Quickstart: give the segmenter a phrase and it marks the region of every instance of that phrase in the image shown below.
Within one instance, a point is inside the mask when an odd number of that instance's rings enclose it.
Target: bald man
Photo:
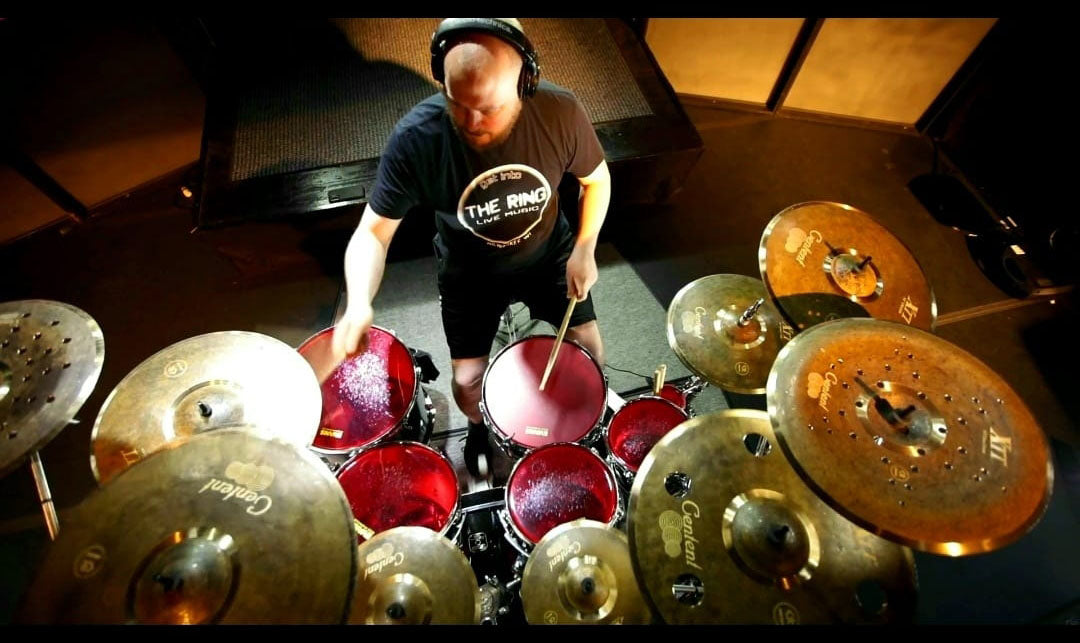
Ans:
[[[568,90],[542,80],[534,97],[520,98],[517,88],[523,62],[520,52],[499,37],[478,30],[458,35],[445,52],[442,91],[418,104],[398,122],[382,155],[370,199],[345,254],[348,305],[333,338],[339,358],[363,349],[373,318],[372,302],[381,281],[387,248],[404,215],[418,205],[435,212],[437,233],[434,241],[443,325],[451,354],[453,398],[470,422],[465,451],[467,469],[477,477],[477,455],[483,451],[491,463],[491,451],[479,406],[482,379],[502,312],[513,301],[525,302],[534,318],[560,325],[571,296],[578,299],[566,336],[581,343],[603,365],[603,347],[589,291],[598,279],[594,251],[610,198],[610,179],[601,145],[579,100]],[[574,235],[559,206],[557,188],[565,172],[574,175],[580,183],[579,228]]]

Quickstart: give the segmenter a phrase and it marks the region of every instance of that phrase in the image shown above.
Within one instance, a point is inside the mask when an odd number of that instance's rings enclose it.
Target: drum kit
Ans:
[[[610,394],[603,369],[582,345],[543,334],[519,338],[494,355],[483,378],[480,408],[491,437],[514,464],[504,484],[462,494],[457,471],[431,439],[434,414],[414,352],[388,329],[372,327],[366,350],[339,363],[331,354],[332,327],[294,348],[259,333],[221,331],[181,341],[146,359],[120,382],[101,407],[92,432],[90,466],[100,485],[59,527],[37,452],[71,421],[94,387],[105,355],[102,332],[87,313],[56,301],[19,301],[0,305],[3,433],[0,474],[30,458],[53,544],[17,615],[30,623],[251,623],[510,624],[896,623],[913,621],[918,586],[912,549],[956,557],[990,551],[1014,542],[1035,526],[1049,502],[1053,472],[1046,439],[1028,408],[1000,377],[973,356],[930,333],[937,313],[931,288],[908,249],[867,214],[846,205],[815,202],[785,208],[766,226],[759,249],[761,279],[721,273],[688,283],[671,301],[667,318],[668,344],[693,375],[683,387],[664,382],[666,367],[657,368],[651,390],[626,400]],[[708,384],[737,393],[766,395],[768,412],[740,408],[696,415],[693,394]]]

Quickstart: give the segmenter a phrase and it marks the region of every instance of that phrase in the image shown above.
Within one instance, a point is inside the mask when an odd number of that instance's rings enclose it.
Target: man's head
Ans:
[[[447,52],[443,61],[444,71],[443,87],[454,127],[464,142],[474,149],[481,150],[501,144],[507,139],[520,113],[522,102],[518,94],[518,81],[523,63],[522,57],[513,46],[497,37],[482,33],[469,33],[456,41]]]

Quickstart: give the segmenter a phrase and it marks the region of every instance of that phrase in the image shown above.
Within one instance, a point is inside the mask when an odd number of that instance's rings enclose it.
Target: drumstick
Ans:
[[[546,383],[552,370],[568,326],[574,308],[577,301],[576,297],[571,297],[570,301],[557,335],[542,378],[539,387],[540,392],[545,389]]]
[[[666,364],[662,364],[654,373],[654,395],[659,396],[663,386],[666,374]]]

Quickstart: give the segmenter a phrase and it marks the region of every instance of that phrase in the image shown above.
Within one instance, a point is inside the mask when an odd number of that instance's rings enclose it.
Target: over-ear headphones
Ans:
[[[539,57],[531,43],[522,31],[507,21],[491,18],[448,18],[442,22],[432,36],[431,47],[431,69],[434,79],[440,83],[444,83],[444,61],[447,51],[462,35],[472,32],[480,32],[495,36],[513,46],[521,55],[523,62],[517,87],[519,97],[526,98],[535,94],[539,81],[540,74]]]

